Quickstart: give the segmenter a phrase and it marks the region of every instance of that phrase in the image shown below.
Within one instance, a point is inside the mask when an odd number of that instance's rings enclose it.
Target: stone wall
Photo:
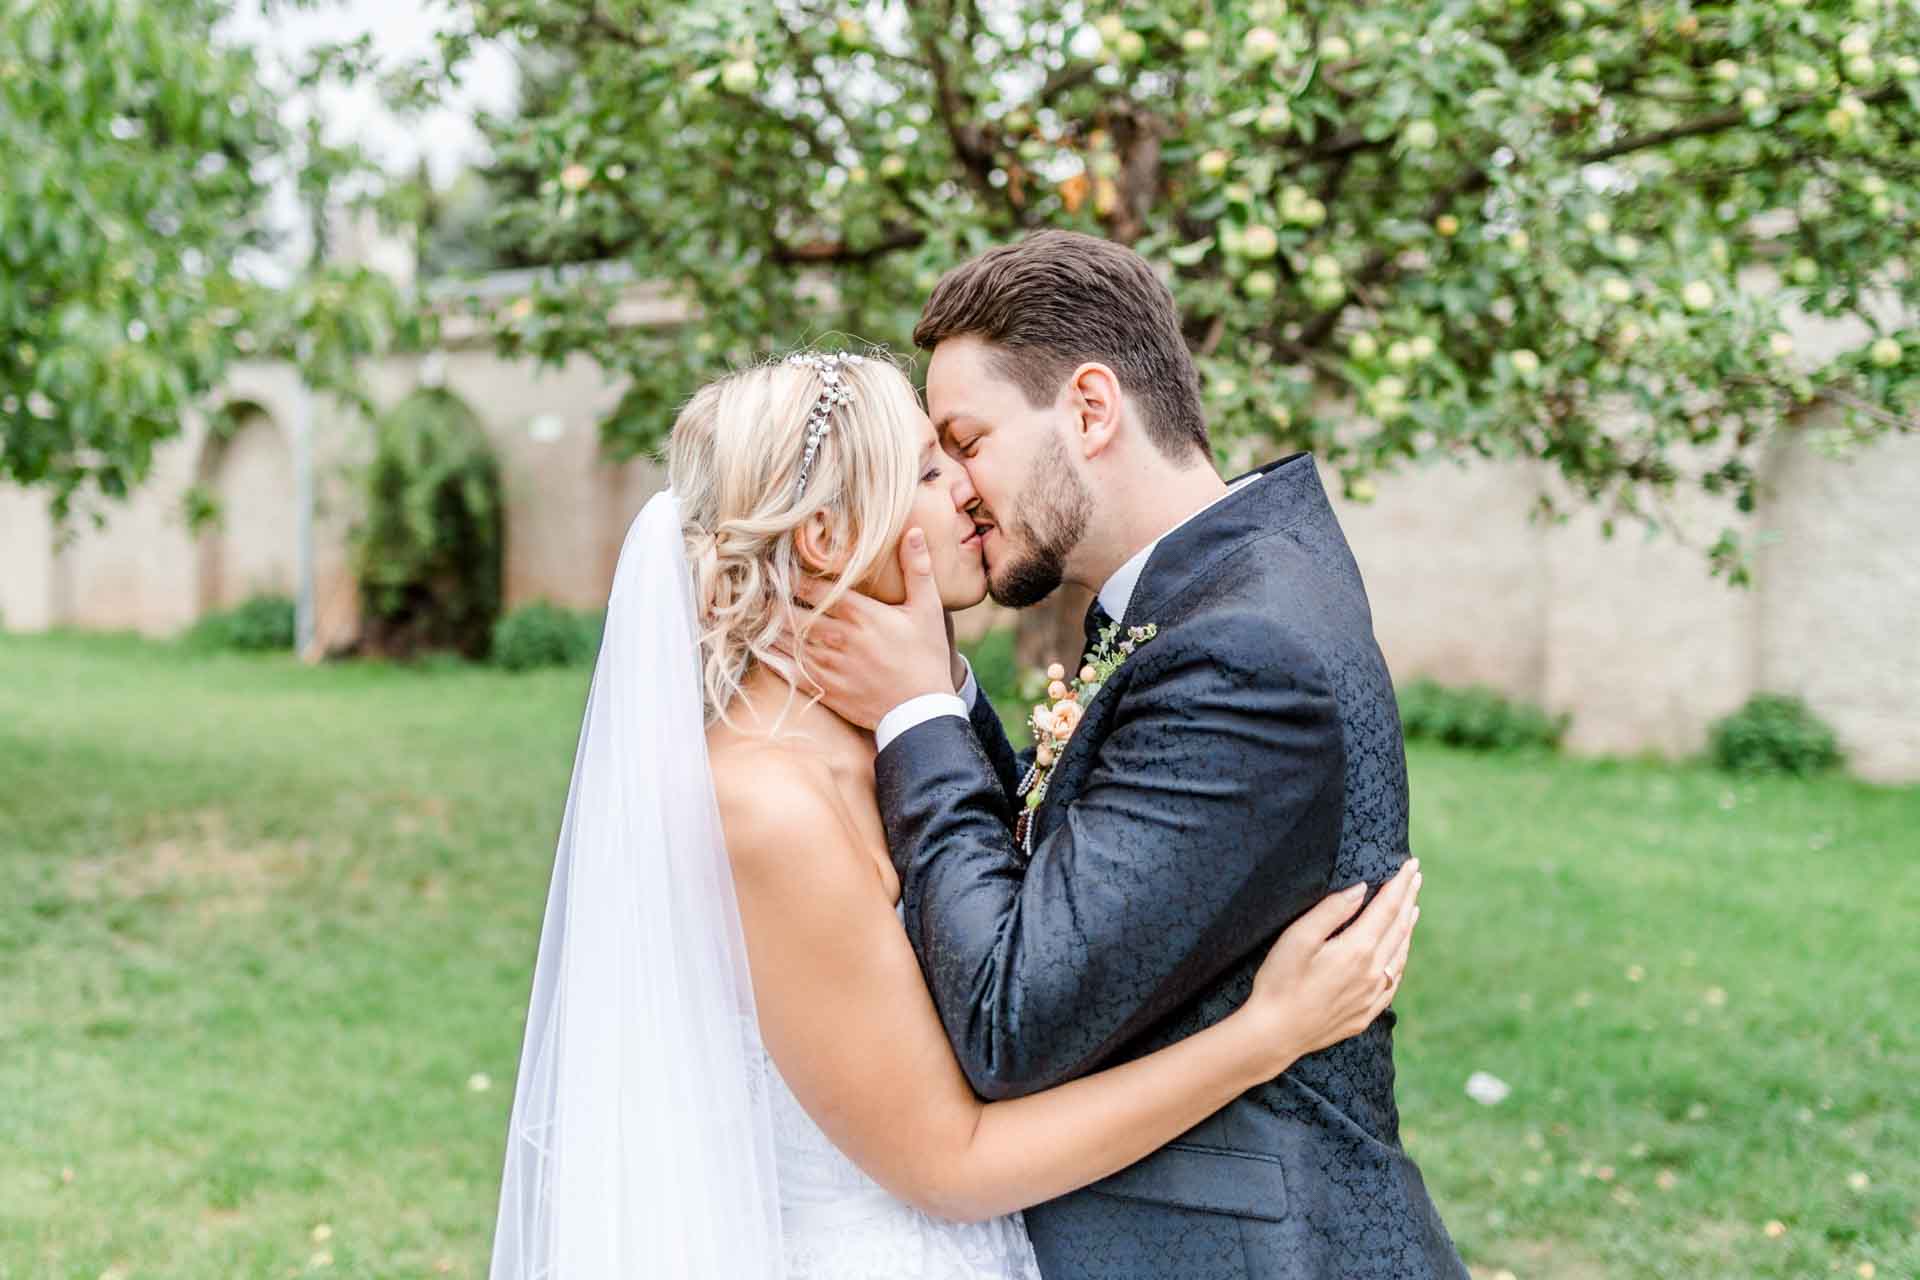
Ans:
[[[1920,780],[1920,438],[1892,438],[1845,461],[1822,456],[1803,435],[1782,440],[1766,464],[1766,490],[1751,532],[1761,543],[1753,587],[1739,590],[1709,576],[1704,549],[1723,511],[1679,505],[1677,534],[1624,526],[1609,540],[1587,512],[1559,525],[1531,522],[1527,514],[1549,478],[1533,467],[1482,464],[1464,470],[1441,462],[1381,480],[1376,500],[1365,506],[1336,501],[1372,599],[1377,633],[1398,681],[1426,675],[1447,683],[1483,683],[1574,717],[1567,746],[1581,753],[1691,755],[1703,749],[1711,723],[1762,690],[1800,695],[1836,728],[1856,774],[1883,781]]]
[[[366,457],[370,435],[358,416],[326,400],[307,403],[297,379],[285,365],[258,363],[236,367],[216,411],[234,414],[240,428],[225,439],[211,432],[204,414],[185,424],[181,434],[157,450],[152,478],[129,501],[82,514],[56,533],[40,495],[0,488],[0,625],[24,631],[61,626],[126,629],[161,635],[179,630],[201,614],[259,592],[293,593],[295,582],[294,453],[302,413],[312,416],[316,495],[315,525],[316,648],[327,653],[350,643],[358,630],[358,605],[348,537],[356,509],[350,469]],[[599,455],[597,423],[618,398],[618,390],[589,362],[580,359],[554,371],[505,362],[475,347],[384,361],[369,370],[369,389],[377,404],[390,405],[426,383],[443,386],[474,411],[502,463],[508,537],[503,581],[509,605],[542,599],[580,608],[603,606],[624,528],[660,481],[648,462],[609,464]],[[196,481],[217,494],[224,512],[218,527],[196,538],[185,526],[182,498]]]
[[[1579,752],[1691,754],[1702,748],[1709,724],[1759,689],[1801,694],[1837,728],[1859,774],[1882,780],[1920,780],[1920,438],[1905,436],[1841,463],[1789,442],[1769,460],[1767,492],[1754,528],[1765,539],[1754,588],[1740,592],[1709,578],[1702,546],[1718,510],[1676,513],[1693,541],[1626,528],[1607,541],[1590,514],[1555,527],[1528,520],[1548,475],[1533,466],[1431,464],[1383,478],[1370,505],[1338,504],[1374,603],[1376,628],[1396,677],[1489,684],[1574,716],[1569,746]],[[292,591],[291,459],[303,393],[287,367],[258,363],[235,370],[224,403],[239,407],[244,426],[223,446],[198,419],[158,452],[153,479],[96,530],[83,519],[61,544],[39,495],[0,489],[0,625],[22,631],[64,626],[131,628],[162,635],[257,588]],[[506,594],[510,605],[542,598],[581,608],[602,605],[625,527],[662,479],[651,463],[610,464],[599,459],[596,425],[619,391],[584,360],[544,372],[473,347],[385,361],[369,372],[375,401],[389,405],[424,383],[442,384],[472,408],[500,454],[507,500]],[[315,525],[316,627],[323,651],[351,641],[358,619],[346,534],[353,512],[347,468],[366,453],[366,428],[353,417],[323,402],[313,406],[318,508]],[[181,495],[197,478],[224,494],[227,521],[219,532],[195,539],[181,521]],[[1003,615],[989,607],[962,622],[963,634]]]

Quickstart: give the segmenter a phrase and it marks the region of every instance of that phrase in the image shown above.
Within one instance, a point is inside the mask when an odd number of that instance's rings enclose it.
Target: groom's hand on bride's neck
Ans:
[[[892,606],[854,590],[823,612],[817,608],[833,584],[809,578],[795,592],[813,610],[804,642],[804,665],[831,710],[852,724],[871,730],[892,709],[922,694],[955,693],[954,666],[946,619],[924,534],[915,528],[902,539],[899,552],[907,596],[902,604]]]

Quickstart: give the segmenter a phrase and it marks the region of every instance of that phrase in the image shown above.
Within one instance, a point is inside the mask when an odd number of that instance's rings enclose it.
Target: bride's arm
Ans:
[[[1359,908],[1360,894],[1331,897],[1288,929],[1263,966],[1248,1004],[1221,1022],[1154,1054],[1021,1099],[987,1104],[975,1098],[955,1058],[875,863],[850,840],[829,781],[771,761],[749,778],[738,772],[718,783],[763,1038],[789,1087],[831,1140],[884,1188],[931,1214],[956,1220],[992,1217],[1066,1194],[1140,1160],[1305,1054],[1359,1032],[1386,1006],[1410,938],[1417,873],[1402,873],[1339,938],[1327,938]]]

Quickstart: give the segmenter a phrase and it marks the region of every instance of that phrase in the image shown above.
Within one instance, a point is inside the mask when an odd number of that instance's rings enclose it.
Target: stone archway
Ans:
[[[198,607],[202,613],[231,607],[252,596],[264,594],[291,596],[295,587],[298,519],[292,455],[286,434],[263,408],[250,400],[231,403],[212,416],[195,480],[219,506],[219,517],[198,539]]]
[[[363,473],[365,508],[351,536],[361,610],[361,651],[404,658],[431,651],[455,651],[475,659],[486,656],[501,607],[507,513],[499,460],[477,414],[460,396],[441,388],[419,388],[386,410],[375,423],[375,450]]]

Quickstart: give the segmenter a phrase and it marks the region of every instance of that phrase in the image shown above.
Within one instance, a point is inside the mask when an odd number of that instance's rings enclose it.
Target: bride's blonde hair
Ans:
[[[913,503],[918,453],[919,398],[907,376],[885,355],[868,354],[858,364],[842,363],[839,379],[851,398],[832,406],[803,488],[798,484],[810,415],[826,387],[817,367],[781,361],[739,371],[701,387],[680,411],[666,449],[669,481],[678,498],[700,634],[703,697],[707,722],[721,718],[757,665],[789,670],[774,648],[786,632],[804,639],[813,614],[795,605],[795,589],[806,571],[797,542],[800,530],[818,514],[824,535],[812,548],[840,569],[824,608],[864,582],[895,552]]]

